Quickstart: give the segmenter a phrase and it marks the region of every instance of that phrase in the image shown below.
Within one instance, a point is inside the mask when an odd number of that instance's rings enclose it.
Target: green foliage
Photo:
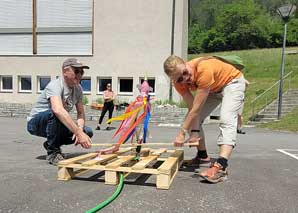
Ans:
[[[103,104],[104,103],[103,98],[98,98],[94,101],[99,104]]]
[[[88,97],[85,95],[84,94],[82,99],[83,105],[87,105],[89,102]]]
[[[283,2],[279,0],[216,0],[191,0],[191,14],[189,32],[189,54],[208,52],[212,52],[234,50],[239,50],[261,48],[265,48],[278,47],[282,46],[283,34],[283,26],[281,18],[277,15],[276,8],[282,5]],[[298,9],[295,14],[289,21],[287,35],[287,46],[294,46],[298,45]],[[298,0],[292,0],[292,2],[297,4]]]
[[[296,45],[298,42],[298,19],[291,19],[288,24],[287,31],[287,45],[292,46]]]
[[[261,8],[255,5],[254,1],[250,0],[248,1],[242,1],[238,3],[226,4],[216,18],[214,30],[207,32],[217,39],[215,41],[225,41],[224,45],[220,46],[220,47],[212,45],[208,45],[208,49],[205,50],[209,52],[212,51],[212,52],[222,50],[233,50],[250,49],[258,47],[260,48],[269,47],[270,24],[269,19],[261,14],[265,13]],[[206,41],[208,43],[214,43],[214,40]]]
[[[193,53],[198,53],[202,52],[202,40],[204,37],[206,33],[200,28],[198,24],[194,24],[190,26],[189,31],[188,38],[189,36],[188,51],[188,52],[192,54]]]

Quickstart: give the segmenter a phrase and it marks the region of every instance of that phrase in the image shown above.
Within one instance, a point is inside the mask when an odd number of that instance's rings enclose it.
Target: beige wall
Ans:
[[[138,92],[136,86],[139,82],[139,77],[146,75],[149,77],[155,77],[156,91],[155,96],[155,100],[168,99],[169,95],[169,80],[163,73],[163,62],[170,54],[171,48],[172,6],[172,0],[129,0],[120,0],[116,1],[104,0],[99,1],[95,0],[94,21],[94,56],[77,57],[81,61],[90,66],[90,70],[87,70],[86,76],[91,76],[92,86],[90,95],[87,95],[89,103],[102,96],[96,93],[97,77],[102,76],[112,77],[113,83],[113,90],[117,92],[117,87],[118,77],[133,77],[134,81],[134,95],[119,97],[117,99],[131,101]],[[38,95],[37,90],[37,76],[49,76],[53,79],[61,73],[61,65],[64,59],[70,56],[61,57],[49,56],[34,56],[6,57],[0,56],[0,75],[13,75],[13,93],[0,93],[0,102],[23,103],[34,103]],[[175,43],[174,47],[175,54],[187,58],[187,1],[176,0],[175,37]],[[32,75],[32,93],[18,93],[18,75]],[[177,100],[178,96],[174,94],[174,98]]]

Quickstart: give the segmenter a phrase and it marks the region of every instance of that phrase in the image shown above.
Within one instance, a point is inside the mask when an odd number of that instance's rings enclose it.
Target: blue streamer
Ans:
[[[142,128],[144,128],[143,133],[144,133],[143,138],[143,143],[146,143],[147,132],[148,128],[149,121],[151,116],[150,109],[150,103],[149,105],[150,101],[149,103],[150,99],[150,95],[148,95],[147,98],[147,103],[146,108],[147,112],[144,123],[144,127]]]

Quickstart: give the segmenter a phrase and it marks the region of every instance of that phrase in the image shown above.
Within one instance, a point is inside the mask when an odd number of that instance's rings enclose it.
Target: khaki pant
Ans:
[[[238,113],[240,109],[244,99],[244,95],[246,84],[245,86],[245,81],[244,77],[237,78],[239,79],[234,79],[228,84],[224,87],[221,93],[209,94],[201,113],[200,120],[200,135],[204,140],[204,132],[202,126],[204,119],[211,114],[211,113],[217,106],[221,104],[220,115],[220,125],[219,123],[220,132],[217,143],[220,145],[229,145],[236,146],[237,129],[237,125]]]

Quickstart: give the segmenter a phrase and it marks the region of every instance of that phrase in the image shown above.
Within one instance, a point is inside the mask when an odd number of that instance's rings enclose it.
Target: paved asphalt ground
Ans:
[[[277,151],[276,149],[288,149],[294,156],[298,156],[298,134],[281,132],[273,132],[268,130],[253,128],[246,128],[247,135],[239,135],[238,144],[232,157],[229,168],[230,175],[226,182],[217,184],[208,184],[203,182],[191,171],[179,171],[169,190],[157,190],[155,186],[155,176],[145,177],[139,179],[131,178],[127,179],[120,195],[117,199],[105,208],[101,212],[210,212],[279,212],[298,212],[298,160],[288,155]],[[0,212],[32,213],[36,212],[53,213],[67,212],[74,213],[84,212],[106,199],[116,190],[116,186],[104,185],[104,176],[89,178],[82,178],[71,180],[66,182],[57,180],[57,168],[45,162],[45,152],[42,147],[43,138],[31,136],[25,131],[26,123],[24,119],[6,118],[1,118],[0,123],[1,134],[0,143],[0,163],[1,167],[0,184]],[[171,142],[177,131],[177,128],[151,126],[151,142]],[[218,132],[217,124],[210,124],[205,126],[209,152],[212,157],[216,157],[217,147],[215,142]],[[102,143],[109,142],[112,131],[96,131],[93,139],[94,143]],[[63,152],[71,156],[83,153],[88,151],[72,146],[63,147]],[[191,158],[195,153],[193,149],[185,147],[185,159]],[[97,123],[93,121],[86,124],[94,128]]]

